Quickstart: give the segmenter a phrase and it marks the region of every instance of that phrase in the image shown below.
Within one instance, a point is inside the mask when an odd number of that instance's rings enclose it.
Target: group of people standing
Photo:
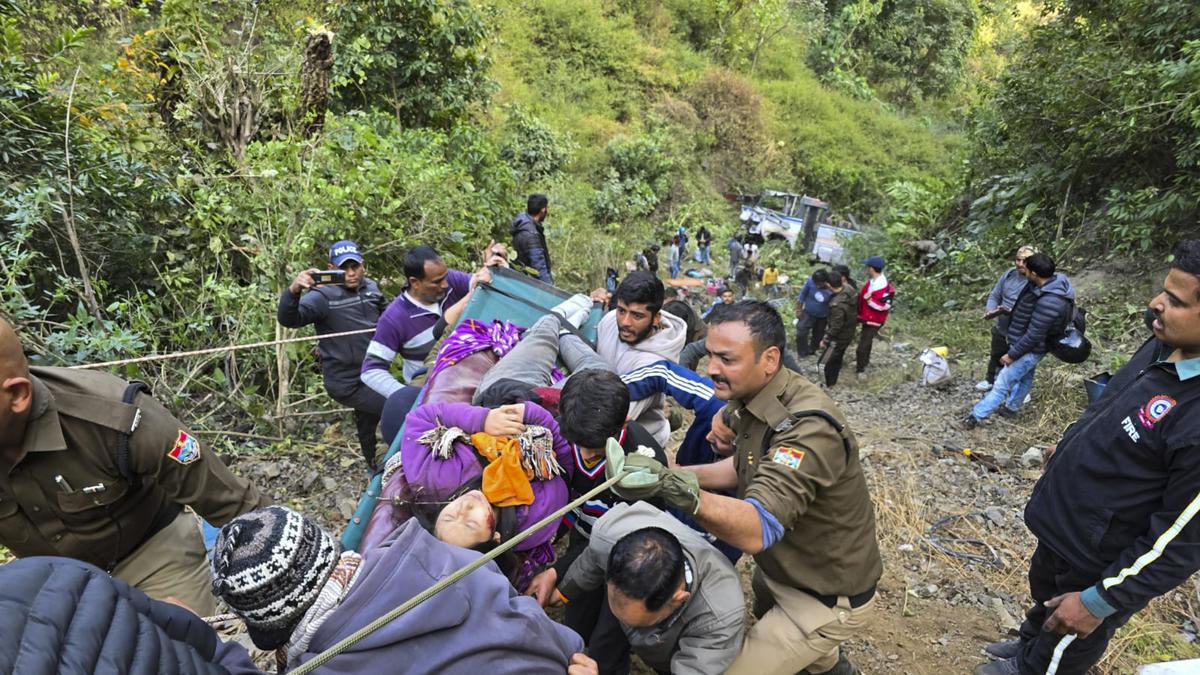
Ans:
[[[818,363],[823,368],[825,386],[831,387],[837,384],[846,352],[859,332],[856,354],[856,378],[863,380],[870,361],[873,344],[891,311],[896,291],[884,274],[885,260],[878,256],[871,256],[863,261],[866,279],[860,289],[851,277],[849,268],[842,264],[814,271],[798,294],[794,312],[796,319],[796,351],[801,358],[818,354]]]

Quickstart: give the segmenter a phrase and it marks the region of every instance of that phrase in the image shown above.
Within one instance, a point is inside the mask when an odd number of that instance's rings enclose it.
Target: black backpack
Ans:
[[[1063,362],[1073,364],[1082,363],[1088,359],[1092,350],[1092,346],[1085,333],[1086,329],[1086,310],[1078,306],[1072,301],[1067,311],[1068,315],[1062,332],[1050,338],[1048,346],[1049,353]]]

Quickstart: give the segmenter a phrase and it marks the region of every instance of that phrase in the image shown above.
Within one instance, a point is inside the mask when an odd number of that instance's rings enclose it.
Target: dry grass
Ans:
[[[1189,643],[1180,629],[1186,620],[1200,627],[1200,577],[1195,576],[1176,590],[1154,600],[1115,635],[1101,663],[1093,671],[1102,675],[1134,673],[1139,665],[1200,657],[1200,644]],[[1048,356],[1039,368],[1033,392],[1034,402],[1016,424],[997,418],[989,423],[1004,426],[1013,449],[1056,442],[1064,429],[1074,422],[1087,403],[1082,382],[1104,368],[1095,364],[1107,364],[1119,360],[1122,354],[1131,353],[1137,345],[1109,344],[1109,350],[1098,350],[1087,364],[1076,366],[1063,364]],[[931,509],[931,491],[938,488],[923,483],[912,453],[883,450],[872,455],[886,461],[887,469],[873,472],[871,482],[881,543],[889,552],[905,542],[916,546],[924,540],[928,525],[941,516]],[[926,548],[926,566],[936,561],[963,578],[972,578],[994,589],[1027,599],[1026,560],[1033,551],[1008,548],[987,533],[975,519],[964,519],[955,523],[959,537],[990,540],[1008,563],[1002,568],[971,564]],[[923,330],[918,321],[908,322],[891,339],[911,342],[918,353],[920,345],[944,344],[944,330],[949,322],[942,320],[937,323],[939,337]],[[917,376],[912,366],[874,373],[862,390],[876,394]],[[952,355],[952,364],[961,378],[987,359],[975,344]]]

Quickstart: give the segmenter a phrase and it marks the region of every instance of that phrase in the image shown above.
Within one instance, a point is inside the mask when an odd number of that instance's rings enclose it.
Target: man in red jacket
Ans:
[[[856,378],[861,381],[865,379],[865,370],[869,364],[873,343],[891,311],[895,290],[883,274],[885,262],[881,256],[871,256],[864,260],[867,279],[858,294],[858,319],[863,326],[856,352]]]

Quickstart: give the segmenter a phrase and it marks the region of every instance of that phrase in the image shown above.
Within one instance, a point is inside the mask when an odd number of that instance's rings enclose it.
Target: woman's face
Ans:
[[[462,495],[447,505],[440,513],[435,523],[434,534],[440,540],[453,545],[465,548],[472,548],[490,541],[499,539],[499,534],[496,530],[496,515],[494,509],[480,490],[472,490]]]

